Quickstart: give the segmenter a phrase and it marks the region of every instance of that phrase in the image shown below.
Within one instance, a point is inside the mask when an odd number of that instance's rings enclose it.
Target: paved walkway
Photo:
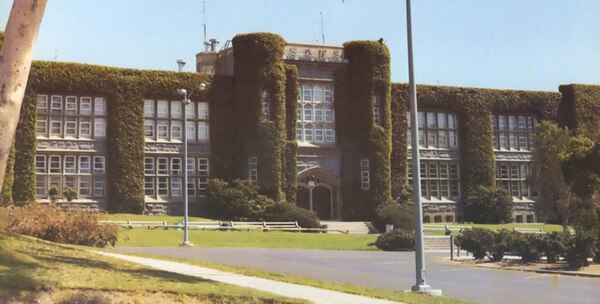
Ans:
[[[350,304],[391,304],[396,302],[371,298],[312,287],[282,282],[230,273],[212,269],[175,262],[111,253],[96,251],[91,251],[95,253],[136,263],[169,272],[206,279],[218,282],[231,284],[255,289],[291,298],[307,300],[317,304],[341,303]]]

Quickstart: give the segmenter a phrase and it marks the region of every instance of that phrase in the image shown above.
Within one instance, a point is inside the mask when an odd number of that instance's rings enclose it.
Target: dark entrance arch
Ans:
[[[341,218],[341,202],[339,202],[339,182],[336,176],[329,172],[319,167],[315,167],[303,171],[298,175],[297,200],[297,205],[303,208],[314,211],[320,219],[325,220]]]

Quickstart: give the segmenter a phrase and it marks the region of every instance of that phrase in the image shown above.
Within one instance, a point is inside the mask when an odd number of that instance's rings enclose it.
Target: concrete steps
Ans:
[[[441,250],[448,251],[449,253],[450,247],[450,236],[425,236],[424,239],[424,249],[433,251],[436,250]]]
[[[375,233],[375,229],[372,227],[370,222],[354,221],[356,222],[336,221],[324,221],[320,221],[322,225],[327,225],[327,228],[333,230],[346,231],[350,234],[364,234]],[[343,232],[332,231],[327,232],[330,233],[341,233]]]

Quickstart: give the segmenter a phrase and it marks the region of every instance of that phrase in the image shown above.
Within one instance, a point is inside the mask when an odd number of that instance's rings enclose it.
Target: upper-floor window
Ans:
[[[266,120],[272,120],[273,118],[271,108],[271,104],[270,95],[267,91],[263,91],[261,94],[262,104],[262,108],[263,118]]]
[[[37,136],[43,137],[77,139],[102,138],[106,137],[106,100],[102,97],[84,97],[72,96],[50,95],[50,108],[48,111],[48,95],[41,94],[37,96],[37,109],[38,113],[36,127],[36,132]]]
[[[320,143],[335,143],[335,137],[334,132],[335,126],[334,122],[333,91],[333,86],[326,84],[317,84],[307,83],[300,86],[299,91],[297,113],[296,139],[301,142]]]
[[[183,126],[184,122],[183,117],[183,106],[182,102],[177,100],[173,101],[147,99],[144,102],[144,131],[146,140],[157,141],[181,141],[185,133],[189,141],[209,141],[209,108],[207,102],[200,102],[196,103],[192,102],[185,107],[187,122],[187,129],[184,133]]]
[[[458,149],[457,118],[455,114],[446,112],[432,112],[418,112],[419,142],[419,146],[425,148],[454,149]],[[407,135],[407,140],[409,147],[412,143],[411,134],[411,120],[410,113],[407,113],[407,120],[408,124]]]
[[[522,115],[506,115],[494,114],[492,117],[492,124],[494,135],[493,139],[494,143],[494,149],[499,150],[532,150],[534,145],[533,134],[534,128],[537,121],[534,116]]]
[[[381,125],[382,123],[382,100],[381,96],[377,95],[373,95],[372,98],[373,119],[373,121],[374,125]]]

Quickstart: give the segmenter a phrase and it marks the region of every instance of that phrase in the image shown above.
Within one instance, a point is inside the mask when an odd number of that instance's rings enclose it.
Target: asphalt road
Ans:
[[[318,279],[391,290],[407,290],[415,283],[414,253],[405,253],[366,251],[344,251],[226,248],[162,248],[140,247],[118,247],[123,251],[205,261],[233,265]],[[442,289],[444,296],[479,303],[589,303],[600,304],[600,279],[541,274],[536,273],[485,269],[472,266],[453,263],[444,259],[448,255],[441,253],[426,253],[427,283],[436,289]]]

